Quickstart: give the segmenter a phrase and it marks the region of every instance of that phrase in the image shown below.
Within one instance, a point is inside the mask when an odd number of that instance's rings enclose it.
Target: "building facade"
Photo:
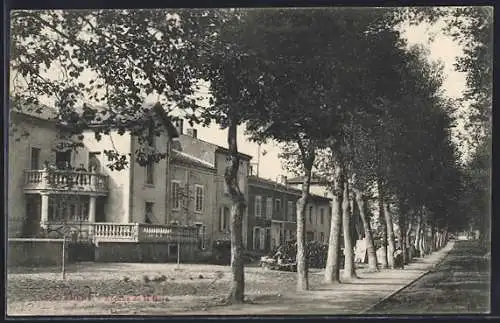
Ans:
[[[230,214],[232,203],[225,181],[224,176],[226,168],[229,162],[229,150],[225,148],[203,140],[198,138],[196,129],[188,128],[184,134],[182,119],[176,125],[179,135],[179,139],[174,141],[174,149],[203,162],[210,167],[214,169],[211,186],[212,207],[210,209],[213,213],[207,216],[203,223],[206,223],[206,230],[210,244],[216,240],[230,240]],[[251,156],[239,153],[240,162],[238,176],[239,187],[248,202],[248,172]],[[247,230],[248,214],[248,208],[243,215],[243,232],[244,248],[248,247],[246,243],[248,234]]]
[[[212,238],[218,230],[217,216],[218,210],[216,202],[216,170],[214,165],[192,156],[176,150],[172,150],[171,173],[171,197],[169,217],[169,223],[177,223],[185,225],[194,225],[199,227],[200,243],[200,249],[209,249],[212,243]]]
[[[55,110],[45,109],[45,115],[22,113],[13,113],[12,117],[18,128],[29,130],[31,135],[18,138],[14,135],[9,136],[9,180],[8,227],[9,237],[35,237],[42,227],[56,236],[70,232],[77,233],[79,239],[93,240],[95,244],[108,245],[107,254],[120,249],[120,260],[127,257],[128,247],[117,247],[116,243],[142,242],[147,243],[168,242],[167,254],[174,254],[179,241],[190,241],[200,249],[209,250],[215,240],[230,240],[230,214],[232,202],[223,176],[229,161],[229,149],[204,141],[197,137],[196,130],[191,128],[184,133],[182,122],[172,124],[161,106],[153,106],[145,116],[162,121],[159,133],[146,144],[130,134],[111,131],[97,140],[93,130],[85,131],[80,139],[81,146],[72,150],[65,149],[61,142],[75,139],[64,137],[54,121],[47,120],[56,114]],[[248,204],[243,217],[243,239],[246,250],[269,251],[286,241],[295,239],[297,203],[302,191],[292,186],[283,176],[277,181],[263,179],[248,173],[251,156],[240,153],[238,182]],[[307,239],[327,243],[330,224],[329,198],[313,194],[306,208],[306,223]],[[158,162],[140,163],[134,158],[136,152],[145,149],[144,145],[154,146],[167,157]],[[118,171],[110,166],[105,152],[112,149],[128,157],[128,166]]]
[[[44,108],[42,114],[29,112],[18,109],[12,113],[12,122],[17,131],[28,129],[30,135],[17,137],[15,133],[9,134],[9,155],[8,226],[9,238],[34,237],[44,232],[52,237],[71,236],[97,244],[115,243],[108,250],[118,250],[116,243],[126,243],[126,255],[134,248],[130,242],[175,244],[181,242],[192,243],[198,238],[195,227],[168,227],[170,203],[169,185],[171,179],[170,168],[172,139],[179,135],[160,104],[145,108],[144,118],[160,121],[160,126],[155,129],[156,134],[146,143],[131,135],[113,130],[98,140],[91,129],[85,131],[78,139],[64,134],[64,127],[56,126],[54,109]],[[154,146],[167,157],[157,162],[153,161],[139,164],[135,158],[136,152]],[[126,168],[118,170],[108,166],[105,150],[114,150],[128,157]],[[80,144],[78,148],[68,149],[68,144],[77,140]],[[150,251],[153,258],[156,251]]]
[[[296,205],[297,201],[300,197],[300,192],[290,188],[283,183],[260,178],[256,176],[249,176],[249,188],[248,211],[249,212],[247,245],[251,250],[258,251],[269,251],[275,248],[285,241],[294,239],[296,232]]]
[[[316,241],[320,243],[327,244],[329,237],[331,221],[331,212],[330,199],[319,195],[312,194],[310,203],[306,204],[306,239],[309,241]]]
[[[296,235],[297,225],[296,221],[297,211],[297,202],[300,198],[302,194],[300,190],[289,185],[286,177],[282,176],[276,181],[260,178],[256,176],[249,176],[249,199],[248,210],[249,214],[248,229],[249,234],[247,244],[252,250],[259,251],[268,251],[272,250],[284,242],[296,239]],[[310,200],[306,207],[306,239],[309,241],[315,241],[323,243],[327,243],[329,235],[331,212],[329,208],[331,199],[322,196],[311,194]]]

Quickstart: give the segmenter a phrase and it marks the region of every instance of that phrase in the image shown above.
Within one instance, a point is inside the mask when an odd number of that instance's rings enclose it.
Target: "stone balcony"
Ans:
[[[74,234],[76,239],[83,240],[91,240],[97,244],[100,242],[111,242],[152,243],[156,242],[171,243],[198,243],[198,227],[188,226],[164,225],[136,223],[123,224],[117,223],[97,223],[79,222],[59,223],[51,222],[47,224],[48,231],[52,237],[57,237],[70,236]]]
[[[108,193],[108,176],[101,174],[85,172],[68,171],[60,170],[25,170],[25,182],[24,189],[25,193],[54,193],[63,192],[66,194],[70,193],[91,195],[98,196],[106,196]]]

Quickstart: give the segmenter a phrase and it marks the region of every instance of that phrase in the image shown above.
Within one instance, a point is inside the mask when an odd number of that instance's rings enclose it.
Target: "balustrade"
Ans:
[[[137,241],[137,224],[126,224],[104,223],[96,223],[92,225],[94,228],[94,232],[93,234],[95,238],[101,241]]]
[[[108,191],[108,176],[94,173],[57,170],[27,170],[25,173],[25,190],[54,190],[58,191],[62,190],[66,191],[91,192],[104,193]]]
[[[140,224],[136,223],[128,224],[101,223],[92,224],[94,230],[93,237],[99,241],[120,241],[143,242],[179,242],[190,243],[197,242],[198,236],[198,231],[196,227],[187,227],[145,224]]]

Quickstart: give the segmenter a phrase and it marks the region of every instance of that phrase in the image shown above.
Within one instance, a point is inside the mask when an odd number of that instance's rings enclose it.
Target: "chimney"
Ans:
[[[190,136],[194,138],[197,138],[197,129],[192,128],[188,128],[186,132],[188,136]]]
[[[177,131],[179,134],[179,135],[183,134],[183,121],[184,120],[180,119],[175,122],[175,127]]]

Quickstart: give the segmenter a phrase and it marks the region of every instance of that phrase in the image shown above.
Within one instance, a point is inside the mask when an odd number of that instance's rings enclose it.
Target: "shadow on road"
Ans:
[[[490,259],[484,257],[485,251],[480,248],[477,241],[457,241],[454,247],[440,264],[428,274],[423,277],[407,288],[394,295],[371,310],[368,314],[451,314],[467,314],[488,313],[490,309],[490,280],[491,272]]]

